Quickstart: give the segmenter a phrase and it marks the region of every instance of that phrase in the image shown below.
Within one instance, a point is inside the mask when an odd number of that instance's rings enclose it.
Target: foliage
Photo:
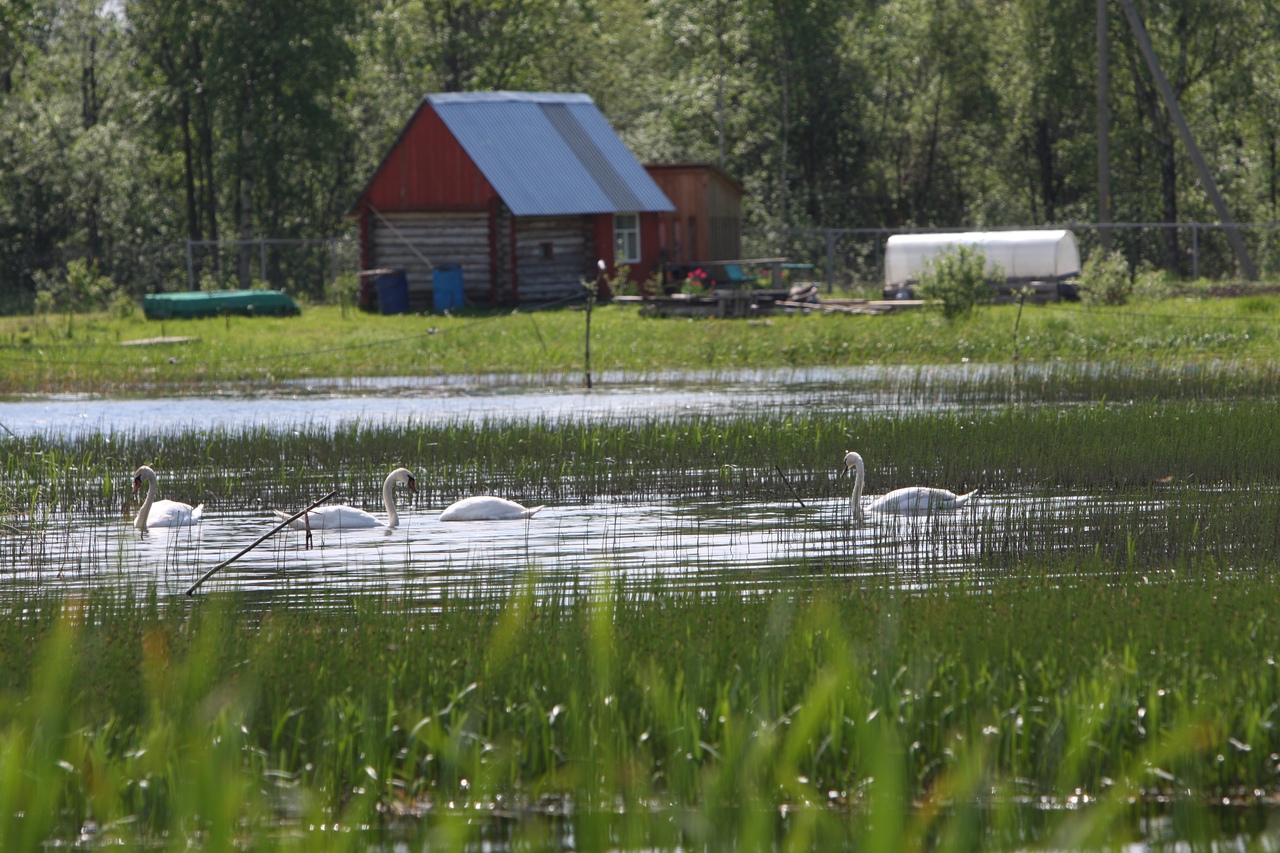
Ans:
[[[135,299],[122,289],[117,289],[112,297],[108,307],[110,313],[116,320],[128,320],[133,318],[138,310],[138,305]]]
[[[611,292],[617,295],[653,297],[663,295],[664,291],[661,273],[656,271],[643,281],[634,281],[629,276],[630,269],[624,265],[614,277],[605,279],[609,284]],[[628,273],[626,276],[621,275],[621,269],[627,269]]]
[[[1096,250],[1084,264],[1079,277],[1079,291],[1082,301],[1088,304],[1107,305],[1124,305],[1133,293],[1133,283],[1130,276],[1128,264],[1123,254],[1118,250],[1114,250],[1106,254]]]
[[[619,264],[611,275],[601,271],[599,277],[589,282],[584,280],[582,284],[594,298],[599,292],[599,284],[603,283],[608,292],[615,294],[625,294],[636,288],[630,279],[631,267],[626,264]]]
[[[942,252],[932,258],[921,272],[914,290],[920,299],[938,301],[945,319],[952,320],[967,315],[980,303],[988,300],[990,292],[988,278],[1003,279],[1003,271],[999,264],[988,265],[985,254],[971,247],[962,245],[952,250]]]
[[[504,88],[588,92],[641,160],[704,160],[717,163],[747,188],[745,225],[758,228],[905,226],[1061,223],[1096,219],[1095,61],[1090,0],[894,0],[890,2],[765,0],[488,0],[366,4],[348,0],[210,0],[125,0],[120,9],[89,0],[20,0],[0,5],[0,304],[30,305],[35,271],[56,272],[69,258],[86,257],[132,295],[187,275],[182,240],[329,236],[350,231],[346,210],[425,92]],[[1273,222],[1279,209],[1280,161],[1269,154],[1280,135],[1280,81],[1274,9],[1244,0],[1192,1],[1146,8],[1147,25],[1189,121],[1239,221]],[[1192,176],[1119,11],[1112,9],[1112,192],[1118,218],[1134,221],[1206,221],[1216,217]],[[1184,236],[1169,228],[1156,241],[1117,231],[1126,252],[1176,274],[1188,275]],[[196,252],[193,273],[250,286],[253,249],[243,245],[226,258]],[[326,276],[273,253],[266,278],[321,297]],[[1235,264],[1220,235],[1202,241],[1200,270],[1229,275]]]
[[[1138,266],[1134,273],[1131,297],[1135,302],[1156,302],[1167,298],[1172,294],[1174,283],[1170,281],[1171,275],[1167,271],[1157,269],[1149,262],[1144,260]]]
[[[326,303],[339,305],[343,317],[357,305],[360,283],[358,275],[353,272],[344,272],[335,276],[327,289],[326,296]]]
[[[680,292],[687,295],[696,296],[705,296],[710,290],[710,282],[707,273],[699,267],[689,271],[681,285]]]
[[[102,310],[110,306],[114,309],[121,293],[110,279],[99,272],[96,262],[86,259],[77,259],[68,263],[62,274],[39,272],[36,276],[38,310],[45,313],[58,309],[70,314]]]
[[[906,596],[889,587],[809,582],[744,595],[655,579],[642,587],[608,584],[592,589],[555,577],[525,577],[501,592],[449,588],[429,615],[390,595],[334,606],[304,599],[262,613],[247,600],[221,595],[189,607],[145,593],[101,592],[78,602],[32,591],[9,604],[0,674],[16,700],[0,708],[0,770],[23,783],[0,787],[0,843],[13,850],[93,836],[107,846],[184,845],[197,835],[203,849],[315,849],[325,826],[337,820],[368,844],[397,829],[389,814],[420,823],[435,849],[474,848],[488,826],[477,812],[520,814],[515,840],[520,849],[546,849],[545,837],[563,835],[588,848],[637,849],[730,846],[736,849],[827,849],[874,836],[865,849],[935,849],[905,840],[943,833],[955,849],[1027,849],[1027,819],[1053,849],[1128,840],[1132,822],[1164,800],[1207,833],[1203,803],[1241,789],[1271,791],[1275,780],[1266,756],[1278,749],[1268,657],[1280,641],[1269,615],[1280,602],[1268,572],[1230,581],[1210,572],[1192,584],[1085,564],[1060,574],[994,581],[978,595],[959,581]],[[1030,793],[1038,805],[1087,795],[1095,807],[1016,811]],[[1177,789],[1151,785],[1152,767],[1177,767]],[[902,803],[933,802],[939,788],[948,795],[948,808],[906,808]],[[1026,624],[1071,624],[1070,631],[1025,631]],[[1179,614],[1179,632],[1168,633],[1169,614]]]

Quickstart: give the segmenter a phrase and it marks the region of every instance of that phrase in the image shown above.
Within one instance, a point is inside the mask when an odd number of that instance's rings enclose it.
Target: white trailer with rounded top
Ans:
[[[1081,266],[1078,245],[1072,232],[1065,229],[1042,230],[915,234],[893,235],[887,239],[884,268],[884,290],[886,298],[904,298],[925,268],[936,256],[959,246],[967,246],[981,251],[986,258],[989,273],[993,273],[997,263],[1002,268],[1004,284],[996,282],[998,291],[1007,291],[1018,285],[1035,285],[1034,290],[1059,293],[1065,280],[1079,273]]]

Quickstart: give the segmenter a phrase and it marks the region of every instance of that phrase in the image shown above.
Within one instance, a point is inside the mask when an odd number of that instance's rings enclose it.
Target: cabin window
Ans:
[[[621,213],[615,215],[615,263],[625,263],[630,264],[640,262],[640,238],[638,214],[630,213],[625,214]]]

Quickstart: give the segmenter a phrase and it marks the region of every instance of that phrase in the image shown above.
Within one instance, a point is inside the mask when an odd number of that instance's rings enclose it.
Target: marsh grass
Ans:
[[[396,464],[416,471],[421,505],[443,505],[465,494],[496,490],[538,503],[570,503],[606,498],[633,502],[668,497],[792,503],[792,494],[773,466],[781,466],[804,496],[831,497],[848,488],[831,480],[846,449],[857,449],[868,461],[868,494],[920,483],[1021,492],[1120,491],[1161,496],[1275,484],[1280,451],[1280,402],[1264,400],[1219,402],[1127,402],[1060,407],[1014,406],[941,412],[779,414],[767,411],[731,417],[624,417],[606,421],[541,421],[350,423],[333,428],[300,425],[288,431],[253,427],[158,433],[148,431],[0,438],[6,501],[23,516],[51,507],[74,514],[124,515],[132,500],[128,481],[137,465],[147,463],[163,473],[163,494],[242,507],[260,499],[267,505],[290,505],[338,486],[345,495],[376,505],[383,477]]]
[[[338,307],[312,307],[297,319],[247,318],[153,322],[100,315],[83,316],[70,331],[42,317],[0,317],[0,393],[102,392],[107,393],[189,390],[234,383],[272,386],[282,381],[326,377],[429,376],[452,374],[549,373],[581,378],[583,313],[569,308],[530,313],[480,312],[459,316],[375,316],[341,311]],[[778,316],[761,321],[647,319],[628,306],[601,306],[593,315],[593,368],[597,371],[725,370],[833,365],[1011,363],[1016,347],[1022,362],[1157,364],[1168,368],[1225,361],[1250,365],[1280,362],[1280,322],[1273,310],[1280,297],[1255,295],[1246,300],[1178,299],[1131,307],[1093,309],[1064,305],[1027,308],[1013,341],[1016,307],[982,307],[963,320],[948,323],[932,313],[910,312],[881,317],[832,315]],[[120,341],[162,335],[199,338],[187,344],[123,349]]]
[[[92,573],[116,560],[109,535],[80,541],[76,555],[52,554],[51,524],[125,522],[131,471],[143,461],[163,469],[165,494],[232,508],[296,503],[341,482],[352,500],[372,505],[388,468],[403,463],[419,471],[420,503],[439,506],[461,493],[496,490],[541,502],[686,500],[708,506],[793,501],[772,466],[788,471],[799,492],[838,504],[849,484],[829,479],[845,449],[858,448],[869,461],[872,491],[921,482],[1016,496],[1003,516],[968,527],[928,518],[912,534],[935,549],[927,559],[908,541],[879,555],[889,573],[850,577],[857,529],[827,522],[836,544],[812,559],[742,578],[699,571],[667,576],[561,572],[552,564],[501,587],[457,574],[379,594],[215,594],[196,601],[105,583],[71,597],[42,577],[5,585],[0,610],[0,848],[28,850],[47,843],[272,850],[406,845],[410,849],[473,849],[483,842],[520,849],[1082,849],[1130,842],[1157,818],[1187,843],[1215,842],[1269,809],[1280,792],[1280,621],[1276,401],[1186,400],[914,413],[623,419],[612,422],[398,424],[36,437],[0,439],[4,484],[0,563],[11,572],[78,557]],[[820,522],[796,510],[794,524]]]
[[[459,586],[432,602],[374,597],[280,608],[217,596],[194,605],[117,591],[69,601],[36,592],[14,599],[0,625],[0,681],[11,700],[0,703],[0,834],[6,850],[87,835],[91,843],[198,843],[203,849],[314,849],[315,845],[360,846],[391,837],[446,850],[476,844],[482,830],[520,849],[617,848],[985,849],[1098,845],[1130,838],[1137,815],[1168,814],[1185,837],[1215,836],[1209,800],[1256,803],[1276,788],[1276,609],[1280,596],[1273,570],[1247,579],[1163,583],[1117,582],[1084,563],[1067,583],[1035,573],[977,591],[963,583],[923,594],[816,581],[745,595],[734,589],[694,590],[658,581],[586,587],[535,576],[502,594]],[[346,841],[318,830],[335,822],[355,831]]]
[[[376,508],[386,471],[402,463],[416,472],[420,492],[398,498],[412,512],[436,510],[467,494],[496,493],[533,505],[689,506],[663,526],[667,536],[700,542],[701,524],[725,538],[748,529],[762,511],[791,512],[781,524],[814,530],[802,540],[780,529],[775,538],[799,571],[898,577],[905,585],[933,585],[960,569],[979,579],[1018,574],[1026,563],[1057,570],[1081,559],[1103,561],[1122,573],[1164,572],[1194,564],[1225,572],[1252,570],[1280,554],[1280,500],[1275,459],[1280,459],[1280,403],[1164,403],[1004,408],[940,414],[740,417],[724,419],[623,419],[613,422],[394,424],[280,431],[257,428],[164,434],[142,433],[0,440],[9,535],[0,536],[0,570],[10,578],[71,573],[69,577],[105,580],[121,568],[126,550],[119,540],[138,504],[128,487],[133,469],[144,461],[162,471],[162,495],[207,504],[212,511],[261,513],[272,507],[297,507],[335,487],[345,502]],[[892,535],[846,526],[848,480],[836,480],[834,463],[854,447],[869,461],[868,494],[914,484],[937,484],[961,491],[985,487],[987,508],[971,521],[944,514]],[[201,552],[176,535],[164,564],[180,576]],[[777,468],[814,508],[801,510]],[[712,571],[708,559],[691,552],[686,565]]]

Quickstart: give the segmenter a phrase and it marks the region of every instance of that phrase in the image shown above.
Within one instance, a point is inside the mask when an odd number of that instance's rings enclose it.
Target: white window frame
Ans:
[[[630,264],[639,263],[641,256],[641,242],[639,213],[615,213],[614,218],[615,246],[615,264]],[[624,225],[625,217],[630,219],[630,225]]]

